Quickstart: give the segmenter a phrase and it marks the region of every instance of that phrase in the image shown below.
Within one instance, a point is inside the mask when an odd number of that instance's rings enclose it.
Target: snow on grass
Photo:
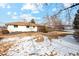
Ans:
[[[60,52],[60,55],[67,55],[65,56],[70,55],[79,55],[79,46],[76,44],[74,44],[78,42],[75,42],[73,37],[71,36],[66,36],[66,37],[58,39],[59,40],[54,40],[52,41],[52,45],[55,49],[56,50]],[[71,40],[71,41],[70,42],[70,40]],[[72,42],[72,40],[73,40],[73,41]]]
[[[32,56],[36,55],[37,56],[51,56],[49,55],[54,56],[68,56],[73,55],[71,56],[79,55],[79,48],[78,44],[74,44],[77,42],[75,42],[73,37],[71,36],[67,36],[62,38],[62,37],[58,39],[52,39],[51,41],[47,38],[49,37],[43,36],[44,37],[44,41],[40,42],[36,42],[37,39],[33,37],[35,36],[29,36],[27,37],[17,37],[4,39],[0,41],[1,42],[14,42],[15,43],[8,51],[7,55],[10,56],[30,56],[28,55]]]
[[[8,50],[8,51],[7,55],[12,56],[21,56],[34,55],[44,55],[42,56],[46,55],[50,55],[52,51],[53,50],[51,45],[50,44],[50,39],[49,41],[47,37],[44,37],[44,41],[43,42],[39,42],[39,43],[34,41],[37,40],[32,38],[34,37],[25,37],[23,38],[18,40],[16,44]]]

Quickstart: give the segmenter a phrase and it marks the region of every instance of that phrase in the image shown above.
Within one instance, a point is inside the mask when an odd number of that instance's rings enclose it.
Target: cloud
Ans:
[[[38,17],[37,16],[37,20],[40,20],[42,18]]]
[[[53,8],[52,11],[54,12],[58,9],[55,8]]]
[[[6,4],[4,3],[0,3],[0,7],[5,8]]]
[[[0,7],[4,8],[9,7],[8,4],[9,3],[0,3]]]
[[[18,13],[9,11],[8,13],[7,11],[7,15],[18,15],[16,14]]]
[[[7,12],[7,15],[11,15],[11,12]]]
[[[7,8],[11,8],[11,6],[9,5],[7,5]]]
[[[18,19],[18,16],[16,12],[8,12],[7,14],[13,19]]]
[[[34,4],[28,3],[29,4],[24,4],[24,6],[20,9],[23,10],[28,10],[26,9],[31,10],[37,10],[36,6]]]
[[[11,6],[7,3],[0,3],[0,7],[3,8],[11,8]]]
[[[32,13],[39,13],[39,11],[32,11]]]
[[[19,16],[21,17],[19,18],[29,20],[34,19],[36,18],[29,14],[23,14]]]
[[[36,3],[27,3],[26,5],[25,3],[21,9],[22,10],[31,10],[33,14],[34,13],[40,13],[38,12],[44,10],[42,9],[43,5],[39,3],[38,4]]]
[[[19,18],[15,15],[12,15],[11,17],[12,19],[16,19]]]
[[[13,15],[17,15],[17,13],[15,12],[13,12]]]
[[[41,18],[33,16],[30,14],[22,14],[21,16],[20,14],[20,19],[26,19],[26,21],[31,21],[29,20],[35,19],[36,20]]]
[[[63,3],[65,8],[70,7],[72,4],[73,3]]]

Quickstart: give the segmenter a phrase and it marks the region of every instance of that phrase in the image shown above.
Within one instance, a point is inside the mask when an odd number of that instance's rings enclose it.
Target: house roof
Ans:
[[[12,22],[5,24],[8,25],[14,25],[25,26],[38,26],[36,24],[29,22]]]

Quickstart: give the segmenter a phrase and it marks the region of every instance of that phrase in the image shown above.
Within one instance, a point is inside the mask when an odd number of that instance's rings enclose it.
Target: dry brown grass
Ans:
[[[22,35],[22,37],[25,36],[34,36],[34,39],[37,39],[36,42],[40,42],[44,41],[44,40],[43,36],[41,32],[31,32],[27,33],[23,33],[16,35],[21,37]]]
[[[9,34],[2,34],[1,33],[0,38],[6,38],[19,37],[32,36],[36,36],[34,37],[38,40],[36,40],[37,42],[40,41],[40,42],[43,41],[43,36],[48,36],[49,39],[56,38],[58,38],[58,36],[64,36],[70,34],[67,32],[57,31],[54,31],[46,33],[38,32],[27,32],[21,33]]]
[[[47,37],[51,40],[53,38],[58,38],[58,36],[64,36],[70,33],[66,32],[58,31],[53,31],[51,32],[46,33],[38,32],[26,32],[22,33],[10,34],[0,34],[0,38],[9,38],[10,36],[10,38],[14,37],[18,37],[16,36],[21,37],[30,36],[34,36],[35,39],[37,39],[36,42],[43,42],[44,41],[44,37],[42,36],[49,36]],[[6,54],[8,50],[8,49],[14,44],[10,42],[6,42],[4,43],[0,43],[0,55],[2,56],[6,55]],[[58,54],[56,53],[52,54],[51,52],[50,56],[55,55],[53,54]]]
[[[9,34],[5,35],[7,34],[3,35],[4,34],[0,35],[0,38],[6,38],[19,37],[23,37],[30,36],[34,36],[35,39],[37,39],[36,42],[40,42],[44,41],[44,40],[43,36],[41,32],[25,32],[27,33],[23,32],[25,33],[21,33],[17,34],[19,33],[15,34],[10,34],[12,35]]]
[[[36,42],[43,42],[44,41],[44,37],[42,36],[49,36],[47,37],[51,40],[53,38],[58,38],[58,36],[66,35],[70,33],[66,32],[56,31],[52,31],[52,32],[45,33],[39,32],[29,32],[25,33],[13,34],[4,34],[6,35],[1,34],[0,37],[7,38],[12,37],[10,38],[14,37],[18,37],[17,36],[21,37],[30,36],[34,36],[35,39],[37,39]],[[6,54],[8,50],[8,49],[14,44],[10,42],[6,42],[4,43],[0,43],[0,55],[3,56],[1,55],[6,55]],[[52,52],[50,56],[54,55],[52,54]],[[56,53],[55,52],[55,54],[56,54]]]
[[[44,40],[44,39],[43,35],[39,34],[40,35],[36,35],[35,38],[36,40],[37,38],[36,42],[43,42]]]
[[[49,39],[55,38],[59,38],[57,37],[61,36],[63,37],[70,34],[69,32],[59,31],[51,31],[53,32],[43,33],[43,35],[48,36]]]
[[[13,44],[14,43],[6,42],[4,43],[0,43],[0,55],[2,56],[6,55],[6,54],[8,50]]]

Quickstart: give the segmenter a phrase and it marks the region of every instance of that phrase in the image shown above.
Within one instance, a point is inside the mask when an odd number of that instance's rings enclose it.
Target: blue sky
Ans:
[[[72,4],[55,3],[48,3],[48,6],[47,6],[43,3],[0,3],[0,22],[8,22],[19,21],[23,21],[23,19],[27,19],[25,20],[29,21],[33,18],[38,22],[43,22],[44,21],[43,18],[48,12],[48,15],[53,15],[59,11],[61,9],[63,9],[68,7]],[[66,15],[66,11],[63,11],[60,16],[61,20],[66,20],[66,17],[65,19]],[[78,8],[76,7],[74,7],[72,11],[72,17],[75,15],[76,11]]]

